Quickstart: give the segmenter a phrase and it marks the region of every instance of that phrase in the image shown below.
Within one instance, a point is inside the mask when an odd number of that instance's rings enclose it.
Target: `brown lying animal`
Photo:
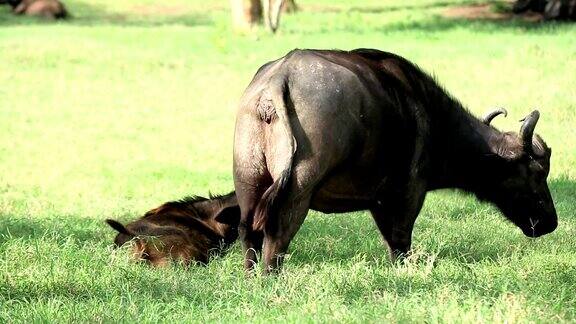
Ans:
[[[12,6],[14,14],[20,15],[37,16],[45,18],[54,19],[64,19],[70,17],[65,7],[60,1],[56,0],[11,0],[7,2]]]
[[[181,261],[187,264],[193,261],[201,263],[207,263],[211,254],[223,253],[238,237],[237,227],[240,219],[240,211],[234,191],[228,195],[218,196],[212,196],[208,199],[196,196],[187,198],[177,201],[169,202],[147,212],[143,217],[124,226],[117,221],[109,219],[105,221],[113,228],[119,232],[114,241],[115,245],[119,247],[131,241],[134,259],[143,260],[155,266],[164,266],[172,259]]]

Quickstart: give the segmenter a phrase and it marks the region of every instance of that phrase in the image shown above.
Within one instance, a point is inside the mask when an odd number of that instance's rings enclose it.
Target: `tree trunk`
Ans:
[[[263,8],[263,14],[264,20],[266,27],[270,29],[274,34],[279,26],[279,22],[280,16],[285,0],[262,0]]]
[[[242,30],[247,30],[258,24],[262,17],[262,8],[260,0],[230,0],[231,9],[234,28]]]
[[[232,17],[234,28],[240,30],[250,30],[253,26],[262,22],[273,32],[277,30],[279,23],[281,12],[294,12],[298,9],[294,0],[230,0]]]

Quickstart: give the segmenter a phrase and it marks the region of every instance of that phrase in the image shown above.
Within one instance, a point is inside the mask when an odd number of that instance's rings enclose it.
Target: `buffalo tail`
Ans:
[[[269,216],[276,213],[277,206],[280,204],[287,191],[287,186],[290,181],[292,170],[292,164],[294,155],[296,151],[297,144],[290,125],[287,109],[285,104],[284,95],[286,91],[286,83],[284,77],[278,76],[270,81],[269,89],[273,106],[284,131],[284,135],[288,138],[289,157],[285,162],[284,166],[280,175],[264,193],[261,198],[256,208],[253,225],[253,230],[262,231],[265,227],[269,220]]]

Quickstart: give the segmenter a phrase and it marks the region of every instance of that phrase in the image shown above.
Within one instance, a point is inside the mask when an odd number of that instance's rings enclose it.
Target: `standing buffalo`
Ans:
[[[278,270],[291,241],[303,222],[309,209],[331,214],[369,209],[394,258],[410,251],[412,228],[428,191],[443,188],[457,188],[474,194],[481,200],[491,202],[527,236],[536,237],[554,231],[557,226],[557,215],[547,184],[551,151],[534,130],[539,117],[538,111],[533,111],[524,119],[519,133],[498,131],[488,123],[498,113],[489,115],[484,121],[477,119],[430,77],[409,61],[397,55],[372,49],[359,49],[351,51],[312,50],[294,50],[284,57],[260,67],[241,100],[236,123],[234,145],[234,182],[241,213],[239,232],[245,255],[245,269],[252,269],[263,244],[263,258],[266,272]]]
[[[576,0],[517,0],[514,4],[512,9],[514,13],[518,14],[529,10],[543,14],[544,19],[549,20],[576,20]]]
[[[155,266],[163,266],[171,259],[180,260],[187,264],[192,261],[207,263],[210,255],[222,252],[238,238],[237,226],[240,218],[240,212],[234,192],[223,196],[213,196],[208,199],[201,197],[192,197],[177,201],[165,203],[159,207],[149,211],[141,218],[124,226],[120,223],[112,219],[105,220],[109,225],[120,233],[115,237],[115,245],[119,247],[131,241],[134,259],[143,260]]]

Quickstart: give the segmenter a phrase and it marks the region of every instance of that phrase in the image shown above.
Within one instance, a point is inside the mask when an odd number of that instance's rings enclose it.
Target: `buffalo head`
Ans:
[[[495,164],[490,169],[489,183],[485,183],[486,187],[479,193],[479,198],[490,201],[500,209],[506,217],[521,229],[526,236],[537,237],[554,231],[557,226],[557,215],[547,183],[547,179],[550,169],[551,150],[540,136],[533,134],[540,115],[536,109],[522,120],[522,125],[519,133],[513,132],[507,132],[491,143],[493,152],[497,152],[497,161],[491,161]],[[488,124],[492,118],[500,114],[507,114],[505,110],[501,109],[485,117],[484,122]]]

